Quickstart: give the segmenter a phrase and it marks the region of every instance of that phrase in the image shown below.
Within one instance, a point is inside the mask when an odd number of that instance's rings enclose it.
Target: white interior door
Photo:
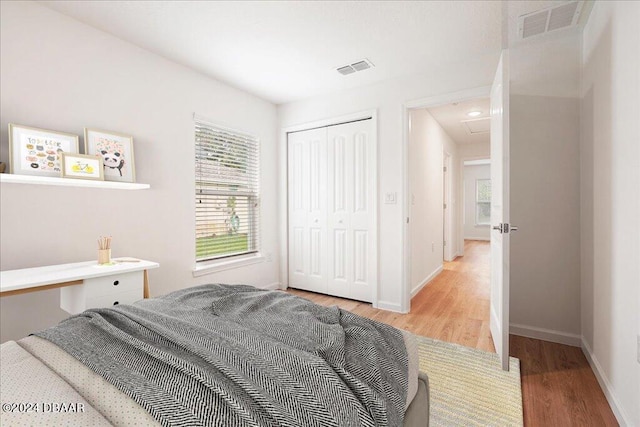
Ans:
[[[492,182],[491,213],[492,230],[491,235],[491,265],[490,328],[494,344],[504,370],[509,370],[509,234],[510,230],[509,221],[509,84],[508,51],[503,50],[491,90],[491,178]]]
[[[288,197],[289,283],[291,287],[322,293],[327,293],[327,229],[326,225],[327,219],[327,127],[288,134]]]
[[[377,281],[377,272],[375,208],[375,177],[372,172],[375,165],[375,148],[373,130],[373,120],[369,119],[328,127],[328,213],[327,217],[328,263],[328,294],[370,302],[373,298],[373,288]]]

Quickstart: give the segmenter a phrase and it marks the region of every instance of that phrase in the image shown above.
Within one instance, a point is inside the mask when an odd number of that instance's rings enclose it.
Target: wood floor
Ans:
[[[287,291],[322,305],[335,305],[360,315],[411,331],[416,334],[493,352],[495,351],[489,331],[489,243],[480,241],[465,241],[465,257],[445,263],[443,272],[439,275],[412,299],[411,312],[406,315],[372,308],[370,304],[292,289]],[[617,426],[617,422],[593,373],[580,348],[510,335],[510,355],[521,360],[521,371],[525,426]]]

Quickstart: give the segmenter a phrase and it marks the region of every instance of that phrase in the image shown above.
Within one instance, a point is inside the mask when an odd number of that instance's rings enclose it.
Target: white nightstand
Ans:
[[[148,270],[159,267],[158,263],[138,259],[134,262],[122,262],[133,258],[118,258],[113,260],[115,265],[99,265],[94,261],[57,265],[0,272],[0,296],[5,296],[56,288],[60,288],[60,307],[71,314],[76,314],[90,308],[106,307],[121,304],[129,304],[149,296]]]

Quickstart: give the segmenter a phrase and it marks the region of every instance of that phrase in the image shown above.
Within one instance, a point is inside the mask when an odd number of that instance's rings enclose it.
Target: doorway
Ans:
[[[408,186],[410,205],[408,209],[407,237],[409,241],[408,276],[412,298],[446,268],[446,263],[454,261],[456,257],[464,255],[464,198],[465,192],[462,160],[472,156],[486,158],[490,157],[490,122],[489,99],[485,90],[479,89],[484,92],[482,96],[455,97],[451,100],[431,102],[425,100],[422,105],[408,109]],[[486,232],[489,226],[483,226]]]
[[[442,319],[451,331],[451,340],[455,342],[471,333],[463,328],[477,328],[474,337],[484,342],[487,349],[494,349],[489,331],[490,309],[490,195],[490,177],[485,176],[489,169],[491,117],[489,95],[485,92],[482,96],[454,97],[436,102],[425,101],[421,104],[408,109],[408,178],[409,200],[407,232],[410,247],[409,268],[410,294],[422,306],[421,310],[438,301],[437,295],[445,295],[456,308],[442,313],[457,319]],[[465,174],[465,169],[480,169],[484,175],[478,177]],[[468,225],[482,232],[482,234],[468,234]],[[446,331],[439,331],[439,337],[448,336]],[[430,328],[435,332],[439,326],[434,325]],[[433,234],[429,234],[430,228],[437,229]],[[439,215],[434,226],[435,215]],[[431,256],[436,251],[438,256]]]
[[[491,182],[493,187],[491,193],[491,213],[490,322],[491,335],[503,369],[509,371],[509,260],[510,232],[518,229],[510,224],[509,206],[510,202],[509,185],[509,96],[510,92],[509,51],[505,49],[501,54],[492,85],[489,89],[489,120],[479,121],[481,111],[470,111],[466,114],[471,118],[461,123],[473,134],[478,125],[489,127],[490,132]],[[422,217],[414,215],[413,205],[416,204],[415,189],[423,185],[416,177],[416,164],[420,165],[420,161],[415,158],[413,151],[419,151],[424,145],[434,147],[433,135],[439,132],[425,132],[419,128],[434,118],[426,107],[444,105],[448,103],[455,106],[462,100],[472,100],[478,97],[487,97],[487,87],[412,102],[405,105],[403,118],[406,132],[403,146],[404,186],[406,223],[403,235],[404,246],[403,291],[402,309],[406,312],[410,310],[411,298],[417,288],[425,286],[428,282],[415,286],[416,281],[414,256],[423,254],[420,250],[414,250],[418,243],[424,245],[423,239],[416,239],[421,224],[412,224],[410,214],[415,220]],[[445,145],[447,138],[443,138],[440,148],[448,149]],[[417,121],[414,126],[414,115],[416,119],[423,117],[422,122]],[[432,241],[431,249],[432,253],[436,242]],[[431,195],[432,199],[439,200],[438,196]],[[421,139],[425,140],[427,144],[420,144]],[[469,96],[473,92],[477,96]]]

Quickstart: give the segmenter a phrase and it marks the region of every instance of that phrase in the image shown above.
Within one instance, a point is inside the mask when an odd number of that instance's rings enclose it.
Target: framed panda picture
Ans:
[[[115,132],[84,128],[85,144],[85,153],[89,155],[100,155],[103,161],[104,175],[104,181],[135,182],[135,171],[134,160],[133,137]]]

